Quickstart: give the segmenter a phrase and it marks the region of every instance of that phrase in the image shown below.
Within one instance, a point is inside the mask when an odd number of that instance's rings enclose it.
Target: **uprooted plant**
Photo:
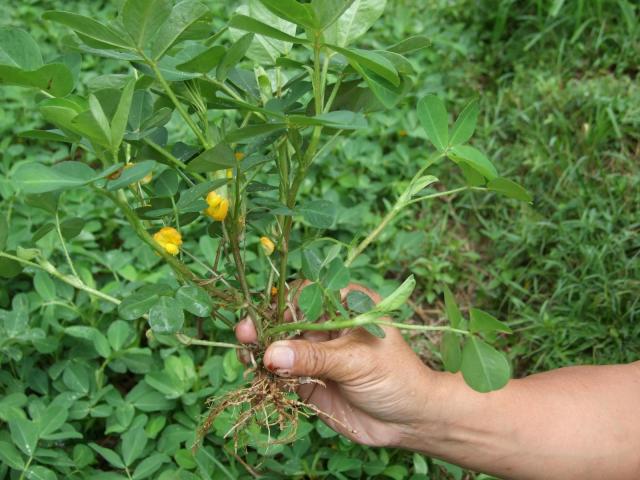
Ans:
[[[383,12],[385,1],[323,0],[250,0],[239,7],[226,25],[214,32],[210,9],[196,0],[127,0],[116,19],[108,25],[71,12],[51,11],[44,18],[68,26],[76,33],[64,40],[68,50],[120,61],[118,73],[92,79],[88,85],[78,86],[68,56],[45,65],[37,46],[25,31],[7,27],[1,36],[5,50],[22,49],[12,65],[0,65],[0,82],[37,89],[41,116],[53,129],[24,131],[25,138],[70,144],[70,159],[55,164],[21,163],[10,178],[17,191],[35,205],[50,212],[51,222],[39,227],[29,244],[13,245],[7,241],[8,224],[0,225],[0,257],[4,276],[15,275],[24,268],[46,273],[101,300],[118,305],[119,316],[126,320],[146,319],[154,339],[164,344],[217,348],[240,348],[204,336],[203,319],[232,325],[230,318],[251,317],[260,340],[252,353],[252,384],[214,399],[201,430],[202,437],[224,411],[230,412],[227,433],[237,435],[255,423],[281,442],[295,437],[296,416],[315,412],[294,396],[298,380],[276,378],[261,365],[261,354],[271,342],[305,330],[332,330],[362,327],[375,336],[385,336],[381,326],[444,332],[440,350],[446,370],[460,371],[471,388],[484,392],[502,387],[511,375],[507,359],[485,341],[497,332],[509,333],[509,328],[482,310],[470,309],[470,320],[463,318],[448,290],[444,287],[448,326],[404,324],[389,319],[410,297],[416,281],[411,276],[377,306],[361,292],[352,292],[343,303],[339,292],[350,282],[350,267],[391,221],[413,204],[468,191],[491,191],[529,202],[529,195],[514,182],[500,177],[486,155],[468,144],[477,123],[478,103],[472,100],[457,118],[451,130],[443,102],[431,94],[417,101],[417,115],[435,152],[415,160],[415,172],[376,228],[347,244],[320,234],[333,226],[338,212],[330,201],[310,197],[304,184],[311,166],[328,160],[331,151],[353,132],[367,129],[368,113],[395,107],[412,89],[413,66],[406,56],[429,45],[426,37],[411,37],[383,50],[365,50],[354,46]],[[77,270],[66,244],[82,226],[82,219],[60,217],[58,206],[67,189],[88,188],[113,204],[140,240],[171,266],[177,281],[175,289],[164,283],[150,283],[121,299],[98,288],[89,272]],[[428,169],[447,158],[462,171],[466,184],[452,189],[433,189],[439,181]],[[56,234],[67,265],[55,267],[35,243],[51,231]],[[206,259],[188,250],[195,240],[205,245]]]

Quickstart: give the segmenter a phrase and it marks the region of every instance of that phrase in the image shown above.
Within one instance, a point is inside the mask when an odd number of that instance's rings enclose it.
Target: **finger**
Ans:
[[[257,343],[258,339],[257,333],[254,325],[250,318],[245,318],[238,323],[235,328],[235,333],[236,337],[240,343],[248,344]]]

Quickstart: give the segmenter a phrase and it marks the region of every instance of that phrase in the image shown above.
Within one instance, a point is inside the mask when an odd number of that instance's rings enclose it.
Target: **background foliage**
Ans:
[[[468,99],[479,95],[482,113],[475,138],[505,176],[516,179],[535,195],[534,205],[470,194],[417,206],[397,221],[354,267],[358,279],[386,294],[411,272],[419,285],[403,315],[433,324],[442,321],[441,285],[448,284],[462,305],[472,303],[507,321],[516,333],[504,341],[519,375],[570,364],[622,362],[637,360],[640,352],[640,260],[639,220],[640,88],[637,81],[639,40],[638,9],[625,0],[527,1],[442,1],[391,0],[384,15],[365,39],[367,48],[388,45],[412,34],[427,34],[434,45],[411,60],[420,75],[414,92],[393,114],[373,114],[370,129],[341,143],[315,167],[304,190],[339,204],[339,217],[331,236],[348,241],[354,233],[373,226],[403,186],[394,181],[424,157],[424,136],[414,112],[416,99],[431,92],[447,99],[449,110],[457,115]],[[110,307],[43,275],[24,275],[0,282],[0,479],[9,475],[7,467],[29,456],[35,447],[34,422],[45,433],[38,442],[38,456],[29,478],[127,478],[121,472],[91,473],[92,469],[107,470],[126,464],[134,478],[250,478],[244,460],[264,475],[352,478],[460,478],[471,473],[402,451],[362,448],[336,436],[316,419],[301,424],[298,442],[236,457],[222,442],[202,448],[194,458],[189,449],[204,398],[242,383],[241,370],[233,352],[225,354],[160,345],[144,338],[145,325],[120,321]],[[86,190],[64,194],[63,218],[81,217],[87,222],[80,233],[69,226],[70,247],[80,271],[91,272],[105,286],[124,279],[135,284],[160,281],[169,273],[117,218],[112,209]],[[1,214],[12,220],[12,242],[27,241],[48,218],[47,212],[13,197],[5,179],[24,160],[58,161],[70,157],[68,147],[18,138],[18,132],[42,126],[30,93],[11,87],[0,88]],[[103,18],[112,18],[117,2],[94,2],[29,0],[7,6],[2,23],[26,29],[38,40],[47,60],[59,54],[67,31],[40,19],[46,9],[63,9]],[[115,73],[120,64],[84,57],[76,63],[85,84],[105,73]],[[419,335],[411,343],[430,365],[439,366],[439,357]],[[37,246],[63,259],[54,235],[44,235]],[[227,7],[209,0],[221,26],[228,17]],[[445,184],[457,181],[451,168],[435,173]],[[172,136],[186,135],[186,128],[175,117],[171,124]],[[232,340],[230,329],[217,324],[221,340]],[[89,335],[82,326],[97,326],[103,337]],[[202,241],[190,249],[207,253],[211,246]],[[99,351],[110,351],[107,363]],[[105,448],[118,452],[116,459]]]

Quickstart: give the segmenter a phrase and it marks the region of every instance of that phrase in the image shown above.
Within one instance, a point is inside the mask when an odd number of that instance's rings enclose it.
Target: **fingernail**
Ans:
[[[291,348],[283,346],[272,346],[269,352],[268,364],[268,368],[272,370],[281,370],[292,369],[294,362],[294,352]]]

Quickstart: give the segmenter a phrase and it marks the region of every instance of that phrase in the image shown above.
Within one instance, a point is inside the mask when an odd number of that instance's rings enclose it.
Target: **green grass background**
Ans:
[[[354,276],[383,292],[411,272],[417,276],[418,288],[412,300],[419,314],[406,310],[416,321],[441,322],[441,288],[447,283],[462,305],[474,304],[505,320],[516,332],[499,342],[509,353],[517,376],[566,365],[633,361],[640,359],[640,83],[638,76],[640,44],[639,7],[626,0],[389,0],[386,13],[359,45],[364,48],[383,47],[413,34],[427,34],[433,46],[411,59],[419,73],[414,92],[393,112],[373,115],[371,130],[339,144],[313,171],[306,191],[344,206],[333,235],[348,242],[355,233],[375,225],[406,179],[428,155],[428,148],[414,112],[417,97],[433,92],[445,99],[450,112],[457,114],[471,97],[480,98],[481,114],[473,142],[488,153],[501,174],[524,185],[535,197],[531,206],[501,197],[471,193],[418,206],[400,217],[356,266]],[[251,452],[246,460],[272,477],[359,478],[484,478],[448,465],[396,450],[363,448],[336,437],[316,421],[309,421],[304,438],[266,460]],[[99,219],[108,216],[100,202],[85,195],[70,196],[64,211],[92,220],[73,246],[81,266],[103,279],[113,269],[122,279],[150,281],[160,277],[153,259],[145,260],[136,253],[132,236],[125,230],[121,236],[124,248],[111,250],[101,259],[102,241],[123,226],[114,221],[104,229]],[[51,161],[69,154],[65,146],[36,144],[17,138],[15,133],[40,125],[31,95],[17,88],[0,88],[0,170],[5,177],[16,162],[26,159]],[[49,59],[58,54],[65,31],[41,21],[41,12],[55,7],[105,18],[113,16],[114,3],[95,1],[26,0],[6,5],[0,24],[24,27],[37,38]],[[1,358],[0,391],[6,395],[25,390],[31,401],[47,395],[29,387],[29,346],[14,346],[24,354],[21,360]],[[26,235],[41,223],[40,215],[7,194],[0,179],[1,208]],[[0,319],[8,316],[17,295],[33,295],[32,277],[23,275],[11,281],[0,280]],[[213,451],[210,478],[248,478],[247,470],[219,444]],[[206,478],[194,462],[171,450],[166,478]],[[103,440],[114,449],[120,441],[117,434],[106,435],[98,417],[75,424],[93,441]],[[119,69],[118,63],[85,57],[81,64],[83,80]],[[428,363],[438,366],[437,349],[418,335],[411,342]],[[434,172],[445,185],[458,186],[462,177],[448,164]],[[74,351],[68,340],[56,351],[37,360],[55,363]],[[189,424],[182,417],[191,407],[178,405],[167,417],[167,426]],[[231,365],[223,381],[229,387],[238,382],[239,366]],[[210,0],[222,23],[225,8]],[[73,442],[59,447],[73,457]],[[115,385],[124,380],[112,372],[108,378]],[[16,478],[0,466],[0,478]],[[6,426],[0,421],[0,439],[6,437]],[[114,473],[94,478],[127,478]]]

